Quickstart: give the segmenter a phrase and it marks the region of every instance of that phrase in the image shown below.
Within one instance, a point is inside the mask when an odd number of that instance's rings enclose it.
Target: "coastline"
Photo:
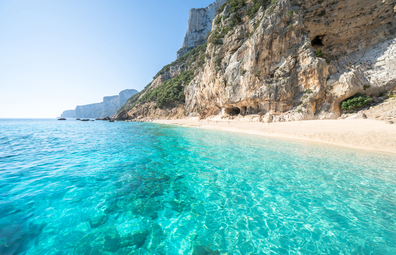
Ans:
[[[359,149],[396,154],[396,125],[387,124],[382,121],[367,119],[322,120],[315,120],[296,122],[278,122],[274,123],[246,122],[223,121],[207,120],[199,120],[196,118],[184,118],[186,119],[166,120],[153,120],[154,123],[172,125],[178,125],[188,127],[195,127],[223,131],[243,133],[255,135],[267,136],[291,139],[330,144],[340,146]]]

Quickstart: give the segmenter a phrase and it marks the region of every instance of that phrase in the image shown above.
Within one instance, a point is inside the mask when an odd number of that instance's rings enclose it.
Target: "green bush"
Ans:
[[[223,12],[228,3],[229,2],[225,2],[220,8],[217,13],[219,13]]]
[[[236,13],[232,16],[231,20],[230,20],[228,25],[230,29],[231,29],[241,22],[241,18],[238,13]]]
[[[230,10],[229,12],[230,14],[235,12],[244,6],[246,2],[246,0],[229,0]]]
[[[321,49],[318,49],[315,54],[317,55],[315,56],[322,58],[324,55]]]
[[[245,16],[249,16],[249,18],[252,18],[257,12],[260,8],[262,6],[267,7],[265,6],[270,4],[270,1],[268,0],[253,0],[251,5],[248,6],[245,12]]]
[[[219,25],[220,24],[222,20],[222,16],[218,15],[220,16],[217,16],[216,20],[215,18],[215,25]]]
[[[362,95],[358,93],[354,96],[346,100],[341,103],[341,108],[344,110],[353,110],[357,108],[362,107],[368,104],[372,99],[372,98]]]
[[[201,54],[201,55],[197,63],[198,68],[199,67],[203,67],[203,66],[205,62],[206,54]]]
[[[163,83],[154,89],[144,94],[138,101],[138,103],[156,102],[157,106],[161,108],[162,106],[167,105],[173,105],[177,103],[184,103],[185,99],[184,94],[184,87],[188,85],[194,77],[194,71],[185,71],[179,75]]]
[[[223,38],[222,34],[219,33],[218,30],[213,30],[211,34],[208,41],[210,43],[216,45],[222,44],[222,40],[221,39]]]
[[[231,28],[228,26],[226,26],[222,28],[221,32],[222,36],[226,36],[229,32]]]
[[[152,78],[155,79],[161,75],[169,71],[171,67],[182,63],[195,58],[195,60],[194,61],[190,61],[190,64],[196,60],[199,54],[206,51],[207,45],[207,43],[203,43],[203,44],[197,47],[181,57],[176,60],[170,64],[166,65]]]

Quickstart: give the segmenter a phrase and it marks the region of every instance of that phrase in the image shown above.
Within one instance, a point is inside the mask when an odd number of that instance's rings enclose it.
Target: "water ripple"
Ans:
[[[396,254],[396,156],[367,152],[324,145],[265,138],[221,132],[143,123],[113,123],[101,122],[83,123],[75,121],[60,122],[49,120],[0,120],[0,255],[21,254],[36,255],[55,254],[356,254]]]

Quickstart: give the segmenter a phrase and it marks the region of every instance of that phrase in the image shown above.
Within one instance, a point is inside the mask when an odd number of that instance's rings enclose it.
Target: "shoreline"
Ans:
[[[165,120],[152,120],[153,123],[191,127],[248,134],[297,140],[311,142],[329,144],[339,146],[385,153],[391,153],[396,155],[396,125],[388,124],[382,121],[367,119],[322,120],[316,120],[289,122],[277,122],[268,124],[259,122],[244,122],[205,120],[200,121],[196,118],[185,118],[187,119]]]

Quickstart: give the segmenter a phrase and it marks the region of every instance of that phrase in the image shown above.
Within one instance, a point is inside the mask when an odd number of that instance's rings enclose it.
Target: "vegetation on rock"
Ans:
[[[271,4],[272,4],[270,0],[253,0],[251,5],[248,6],[245,12],[245,16],[249,16],[247,17],[252,18],[257,12],[260,8],[262,5],[264,8],[266,7]]]
[[[324,55],[321,49],[318,49],[315,53],[317,57],[323,58]]]
[[[184,87],[188,85],[194,77],[194,71],[186,71],[173,78],[168,80],[152,90],[144,94],[136,103],[156,102],[157,106],[160,108],[165,105],[172,106],[179,103],[184,103],[185,99],[184,94]]]
[[[366,106],[366,105],[373,99],[368,96],[365,96],[359,93],[354,96],[346,100],[341,103],[341,108],[344,110],[354,110],[354,109]]]
[[[229,13],[231,14],[237,11],[245,5],[246,1],[247,0],[229,0],[230,9]]]
[[[166,65],[152,78],[155,79],[161,75],[169,71],[172,66],[175,66],[181,64],[186,61],[189,60],[190,64],[196,60],[200,54],[206,50],[207,44],[208,43],[205,43],[197,47],[181,57],[176,60],[170,64]]]
[[[175,67],[184,65],[183,71],[178,75],[170,79],[163,82],[158,86],[154,88],[151,88],[152,83],[149,84],[140,92],[131,97],[127,102],[118,112],[120,112],[126,109],[129,110],[140,104],[151,102],[156,102],[156,107],[170,106],[172,107],[180,103],[184,103],[184,87],[187,86],[194,77],[195,70],[204,66],[206,56],[205,52],[208,43],[204,43],[189,52],[170,64],[165,66],[154,76],[154,80],[160,76],[170,71],[172,67]]]

